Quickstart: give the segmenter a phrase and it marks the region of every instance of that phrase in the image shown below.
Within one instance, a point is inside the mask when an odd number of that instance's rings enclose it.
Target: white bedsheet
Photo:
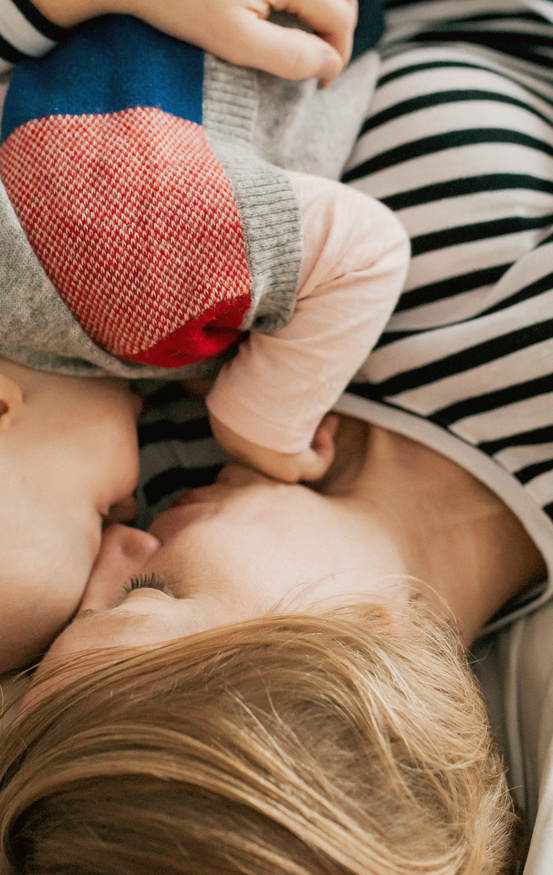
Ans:
[[[473,649],[477,659],[475,670],[484,687],[491,719],[508,767],[510,784],[514,787],[519,802],[528,814],[533,831],[529,855],[523,875],[551,875],[553,871],[553,603],[548,604],[533,614],[527,615],[489,639],[480,643]]]

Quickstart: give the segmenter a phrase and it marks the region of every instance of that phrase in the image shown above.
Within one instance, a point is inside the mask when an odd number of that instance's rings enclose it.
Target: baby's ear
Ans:
[[[0,430],[7,428],[10,424],[13,418],[14,413],[22,406],[23,400],[21,388],[17,382],[1,373],[0,374]]]

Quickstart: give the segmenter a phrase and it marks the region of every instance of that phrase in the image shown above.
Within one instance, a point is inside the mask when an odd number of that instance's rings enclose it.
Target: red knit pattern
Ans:
[[[227,347],[251,302],[251,287],[243,232],[232,190],[222,167],[207,145],[201,126],[154,109],[140,108],[110,115],[56,116],[27,123],[10,136],[0,151],[0,175],[29,241],[63,300],[93,341],[113,354],[140,360],[140,354],[162,343],[169,335],[180,336],[184,326],[199,327],[183,333],[196,349],[187,349],[182,360],[156,361],[169,366],[201,359]],[[211,327],[210,338],[204,349],[203,331]],[[213,337],[218,328],[223,328],[219,341]]]

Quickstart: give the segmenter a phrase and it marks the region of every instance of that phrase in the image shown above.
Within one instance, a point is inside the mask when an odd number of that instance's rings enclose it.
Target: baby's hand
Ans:
[[[323,84],[328,84],[349,61],[357,15],[357,0],[159,0],[153,4],[150,0],[117,0],[138,7],[134,13],[159,29],[192,43],[234,64],[256,68],[289,79],[300,79],[315,77]],[[272,10],[291,12],[311,27],[319,35],[309,34],[297,28],[284,28],[266,20]]]
[[[109,13],[123,13],[132,15],[173,36],[196,45],[234,64],[252,67],[289,79],[317,78],[322,86],[330,83],[349,61],[357,15],[357,0],[153,0],[42,0],[35,0],[35,5],[49,19],[62,26],[71,26],[94,16]],[[314,30],[318,35],[306,33],[299,29],[279,26],[266,20],[272,10],[292,13]]]
[[[334,458],[334,439],[339,419],[333,414],[327,414],[318,427],[310,448],[304,451],[294,454],[283,453],[271,450],[249,441],[231,430],[210,413],[210,422],[214,436],[228,454],[236,460],[244,463],[275,479],[290,483],[319,480],[327,472]]]

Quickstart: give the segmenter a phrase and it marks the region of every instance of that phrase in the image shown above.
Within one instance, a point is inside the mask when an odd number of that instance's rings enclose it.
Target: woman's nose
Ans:
[[[160,541],[148,532],[115,523],[104,530],[100,550],[90,577],[79,610],[110,608],[120,603],[123,587],[129,578],[140,573],[160,547]]]

